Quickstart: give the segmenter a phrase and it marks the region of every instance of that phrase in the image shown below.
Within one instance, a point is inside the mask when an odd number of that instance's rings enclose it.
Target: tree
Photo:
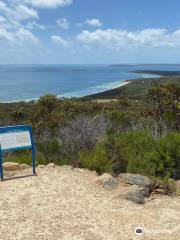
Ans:
[[[176,130],[178,130],[180,126],[179,124],[180,108],[179,110],[180,92],[180,88],[179,84],[173,83],[169,83],[164,85],[159,83],[160,82],[156,82],[152,85],[154,86],[148,90],[146,94],[146,99],[148,103],[150,103],[152,109],[151,113],[155,122],[155,128],[154,133],[156,137],[162,135],[165,128],[170,128]]]

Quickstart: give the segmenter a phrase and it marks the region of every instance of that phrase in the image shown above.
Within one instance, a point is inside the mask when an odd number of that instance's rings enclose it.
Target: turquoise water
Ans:
[[[51,94],[55,94],[61,97],[77,97],[84,96],[90,94],[99,92],[117,87],[122,84],[124,80],[137,78],[142,77],[149,77],[149,75],[129,73],[129,71],[134,70],[142,69],[161,70],[180,70],[179,66],[120,66],[116,67],[107,65],[0,65],[0,102],[8,102],[20,100],[30,100],[35,99],[43,95],[51,93]]]

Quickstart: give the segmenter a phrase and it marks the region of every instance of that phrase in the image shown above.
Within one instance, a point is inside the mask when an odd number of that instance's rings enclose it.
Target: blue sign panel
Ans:
[[[0,127],[0,176],[2,181],[3,179],[3,153],[8,152],[10,152],[23,149],[31,149],[32,151],[32,163],[33,173],[35,176],[35,145],[33,135],[32,127],[28,125],[17,125],[19,126],[14,126]]]

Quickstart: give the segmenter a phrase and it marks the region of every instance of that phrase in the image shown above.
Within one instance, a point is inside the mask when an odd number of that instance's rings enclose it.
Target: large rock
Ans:
[[[96,183],[99,183],[97,184],[104,186],[102,187],[108,190],[111,190],[117,187],[117,183],[116,179],[113,178],[110,174],[106,173],[105,173],[102,175],[97,177],[96,179]]]
[[[125,199],[131,201],[135,203],[142,204],[145,202],[145,197],[149,197],[150,195],[148,187],[143,187],[136,185],[127,185],[123,187],[120,191],[118,197],[122,199]]]
[[[139,191],[141,190],[136,190],[128,192],[125,198],[130,201],[138,204],[143,204],[145,203],[145,199],[141,192]]]
[[[96,183],[100,184],[100,185],[106,182],[107,180],[112,179],[114,178],[110,175],[111,174],[105,173],[97,177],[95,181],[96,181]]]
[[[149,190],[150,191],[152,190],[154,183],[151,179],[145,176],[138,174],[134,174],[127,173],[123,174],[120,174],[119,176],[119,180],[132,185],[137,185],[143,187],[147,187]]]
[[[103,188],[107,189],[108,190],[112,190],[116,188],[117,186],[117,181],[114,179],[110,179],[106,181],[103,183]]]
[[[10,162],[7,162],[3,163],[3,166],[4,170],[9,171],[14,171],[21,170],[20,164],[18,163]]]
[[[143,197],[149,197],[150,195],[150,191],[148,187],[139,187],[138,191],[142,194]]]

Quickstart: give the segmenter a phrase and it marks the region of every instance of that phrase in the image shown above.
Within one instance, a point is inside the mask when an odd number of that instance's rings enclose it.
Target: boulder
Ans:
[[[148,187],[143,187],[136,185],[127,185],[122,188],[124,189],[120,189],[120,191],[118,197],[122,199],[125,199],[131,201],[135,203],[141,204],[145,203],[145,197],[149,197],[150,195],[150,193]]]
[[[149,190],[150,191],[152,190],[154,183],[151,179],[145,176],[138,174],[134,174],[126,173],[124,174],[120,174],[118,178],[119,178],[119,180],[132,185],[137,185],[143,187],[147,187]]]
[[[137,204],[144,204],[145,202],[144,196],[142,194],[139,190],[136,190],[128,192],[125,198],[128,200]]]
[[[46,165],[46,167],[51,168],[55,168],[55,164],[54,163],[50,163]]]
[[[117,184],[116,178],[115,180],[110,174],[106,173],[105,173],[102,175],[97,177],[95,182],[98,183],[98,184],[104,186],[102,187],[108,190],[111,190],[115,188],[116,188]]]
[[[6,162],[2,164],[4,165],[3,166],[4,170],[9,171],[16,171],[21,169],[20,166],[20,164],[18,163],[10,162]]]
[[[150,192],[148,187],[139,187],[139,190],[143,197],[149,197],[150,196]]]
[[[113,178],[110,174],[106,173],[105,173],[101,175],[96,178],[96,183],[102,184],[108,180],[110,179],[114,179]]]
[[[20,167],[21,170],[24,170],[30,168],[30,166],[26,164],[21,164]]]
[[[107,189],[108,190],[112,190],[116,188],[117,186],[117,181],[114,179],[110,179],[106,181],[103,183],[103,188]]]

